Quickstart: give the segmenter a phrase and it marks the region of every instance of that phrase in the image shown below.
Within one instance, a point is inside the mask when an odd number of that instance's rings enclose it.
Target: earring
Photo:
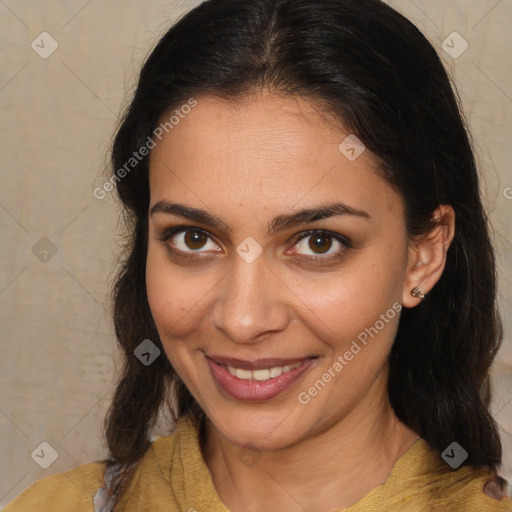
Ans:
[[[425,296],[420,290],[418,287],[416,287],[411,290],[411,295],[416,298],[419,298],[423,303],[425,299]]]

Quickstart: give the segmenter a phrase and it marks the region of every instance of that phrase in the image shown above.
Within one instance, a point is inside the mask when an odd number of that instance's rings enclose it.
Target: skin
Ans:
[[[167,356],[207,416],[203,454],[220,498],[232,512],[273,511],[277,510],[323,512],[350,506],[386,479],[396,461],[419,437],[395,417],[387,396],[388,355],[398,327],[399,313],[385,324],[384,328],[306,405],[299,403],[298,394],[309,389],[350,347],[353,340],[396,303],[415,308],[420,301],[409,293],[417,285],[426,295],[441,276],[454,230],[454,210],[444,205],[433,213],[440,219],[439,227],[428,235],[412,240],[406,232],[403,199],[379,174],[374,156],[367,149],[354,161],[349,161],[337,148],[349,133],[339,128],[313,103],[306,99],[263,92],[248,96],[238,107],[214,97],[197,97],[198,105],[152,150],[150,158],[150,209],[162,200],[199,208],[223,220],[230,230],[197,222],[178,215],[161,212],[150,214],[147,266],[148,301]],[[249,360],[316,356],[315,364],[290,388],[273,399],[254,402],[232,399],[219,389],[207,365],[205,354],[215,354]],[[268,226],[274,217],[340,200],[370,216],[338,215],[268,234]],[[330,247],[325,255],[310,245],[311,237],[298,242],[301,233],[310,229],[330,230],[351,240],[350,248],[328,237],[322,241]],[[181,223],[207,231],[202,248],[188,242],[184,232],[162,242],[162,232]],[[262,253],[252,264],[245,261],[235,250],[250,235],[262,247]],[[256,464],[245,464],[238,455],[242,452],[253,456]]]

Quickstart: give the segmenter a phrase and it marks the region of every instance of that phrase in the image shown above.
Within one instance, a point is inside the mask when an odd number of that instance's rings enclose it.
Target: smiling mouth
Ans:
[[[298,367],[307,360],[316,358],[316,356],[289,358],[263,358],[256,360],[248,360],[205,354],[207,358],[224,367],[233,375],[243,379],[247,379],[251,378],[249,372],[256,374],[255,378],[259,381],[258,376],[265,377],[265,379],[269,377],[276,377],[293,369]],[[265,376],[267,371],[269,375]]]
[[[261,359],[253,361],[230,358],[213,355],[209,356],[205,355],[213,377],[222,390],[232,397],[244,400],[263,400],[272,398],[284,391],[300,378],[303,373],[316,363],[317,356],[297,358],[279,359]]]

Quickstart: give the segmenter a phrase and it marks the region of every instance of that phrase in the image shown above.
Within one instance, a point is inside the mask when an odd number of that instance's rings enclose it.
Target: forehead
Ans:
[[[234,104],[213,96],[197,96],[197,104],[168,132],[151,152],[150,165],[151,203],[172,198],[185,197],[192,203],[200,202],[212,208],[236,204],[278,211],[291,208],[299,203],[304,207],[323,201],[342,200],[356,208],[363,203],[386,209],[401,207],[401,199],[381,176],[374,156],[366,149],[355,159],[349,159],[340,147],[350,134],[324,106],[303,97],[258,93]]]
[[[207,149],[213,155],[225,154],[238,155],[242,159],[249,156],[256,161],[265,156],[268,151],[278,151],[281,155],[285,150],[289,156],[305,157],[306,153],[322,143],[337,141],[341,135],[340,126],[332,112],[311,100],[298,96],[272,94],[267,92],[261,92],[239,99],[230,101],[214,96],[202,96],[197,99],[197,105],[175,125],[165,138],[163,145],[187,146],[179,149],[190,149],[190,141],[198,147]],[[256,150],[256,154],[247,155],[247,151]],[[267,148],[267,152],[261,152],[262,148]]]

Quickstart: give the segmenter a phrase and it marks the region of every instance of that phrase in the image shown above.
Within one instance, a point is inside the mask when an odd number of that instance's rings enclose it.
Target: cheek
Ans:
[[[185,272],[176,265],[171,266],[166,251],[149,247],[146,268],[146,285],[149,306],[165,353],[173,367],[192,393],[196,394],[201,382],[205,379],[204,372],[198,372],[198,353],[196,349],[200,346],[201,341],[200,337],[190,335],[198,330],[205,314],[205,299],[208,293],[204,275],[200,276],[189,272]]]
[[[293,275],[288,276],[287,284],[298,298],[301,305],[301,321],[321,344],[317,344],[317,350],[326,357],[324,371],[331,367],[339,356],[343,357],[342,366],[338,365],[339,372],[334,371],[339,380],[349,379],[352,387],[357,380],[364,387],[365,379],[371,378],[378,373],[385,362],[396,335],[400,316],[403,274],[399,269],[407,267],[401,246],[393,249],[391,244],[384,248],[370,247],[352,259],[340,271],[333,274],[317,276],[313,279],[298,279]]]
[[[351,293],[350,287],[340,287],[336,292],[326,293],[315,300],[313,292],[303,295],[310,301],[305,303],[306,307],[302,319],[314,336],[328,346],[332,356],[342,355],[352,347],[355,341],[363,350],[371,342],[378,340],[378,348],[370,351],[365,350],[362,358],[358,356],[357,360],[361,361],[371,354],[378,358],[389,350],[396,334],[401,306],[400,302],[390,298],[377,296],[367,297],[363,295],[357,296]],[[357,345],[353,350],[358,353]]]
[[[153,318],[163,342],[172,338],[178,338],[186,336],[197,327],[205,313],[207,307],[208,295],[215,283],[206,276],[204,272],[192,272],[183,269],[176,265],[171,265],[165,249],[149,247],[146,268],[146,285],[149,304]]]
[[[355,336],[368,327],[372,325],[395,304],[400,304],[404,274],[398,269],[405,268],[406,260],[398,254],[390,257],[390,251],[383,251],[383,255],[376,255],[369,251],[364,257],[356,258],[339,272],[309,279],[299,279],[289,274],[286,284],[299,299],[298,303],[302,304],[302,315],[308,319],[307,323],[315,328],[319,338],[328,339],[340,336],[344,339]]]

